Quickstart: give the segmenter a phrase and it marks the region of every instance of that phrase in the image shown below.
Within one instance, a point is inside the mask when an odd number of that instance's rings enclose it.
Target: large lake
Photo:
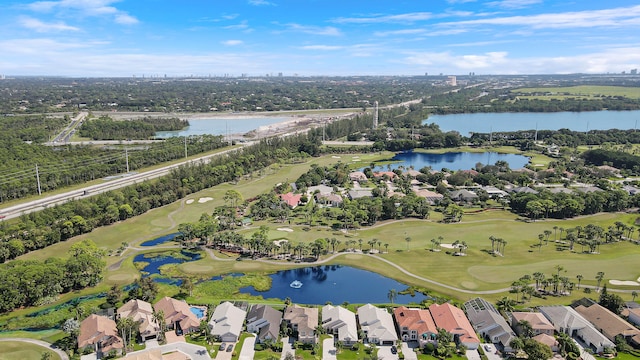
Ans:
[[[411,166],[416,170],[429,166],[433,169],[439,171],[445,168],[452,170],[465,170],[474,169],[477,163],[481,163],[484,165],[492,165],[499,161],[506,161],[511,169],[518,169],[522,168],[529,162],[529,158],[523,155],[511,154],[505,154],[493,152],[478,153],[464,152],[451,152],[440,154],[432,154],[408,151],[397,154],[391,159],[396,162],[389,164],[390,169],[395,169],[401,166],[408,168]],[[387,169],[387,166],[377,166],[374,170],[378,171]]]
[[[201,135],[209,134],[212,135],[239,134],[243,134],[263,126],[268,126],[285,121],[289,118],[281,117],[248,117],[246,118],[225,118],[203,119],[188,119],[190,126],[180,131],[162,131],[156,133],[156,137],[163,138],[182,136]]]
[[[640,121],[640,111],[597,111],[593,112],[566,112],[544,113],[479,113],[467,114],[433,115],[422,123],[435,123],[444,131],[458,131],[462,135],[466,136],[474,132],[488,133],[502,131],[535,130],[557,130],[563,128],[578,131],[615,129],[636,129]]]
[[[275,298],[284,299],[288,296],[294,303],[309,304],[324,304],[329,301],[335,304],[340,304],[346,301],[350,303],[389,303],[388,294],[391,289],[399,291],[405,290],[408,286],[397,281],[372,272],[345,266],[331,265],[279,271],[271,276],[272,280],[272,286],[270,290],[263,292],[257,291],[251,287],[240,289],[241,293],[247,293],[265,298]],[[401,304],[418,303],[427,297],[420,293],[415,293],[415,296],[407,295],[398,295],[395,302]],[[298,289],[293,288],[289,285],[295,280],[301,281],[303,285]]]

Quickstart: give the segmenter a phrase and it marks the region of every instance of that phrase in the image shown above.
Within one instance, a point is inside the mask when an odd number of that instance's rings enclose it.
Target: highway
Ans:
[[[6,220],[18,217],[25,214],[42,210],[49,207],[65,203],[74,200],[88,197],[144,181],[160,177],[168,174],[171,170],[186,164],[201,163],[208,163],[212,157],[221,156],[243,149],[241,148],[234,148],[213,154],[202,156],[175,164],[165,166],[160,168],[139,173],[134,173],[124,174],[116,179],[108,180],[101,184],[93,185],[55,195],[53,195],[8,207],[0,210],[0,218]],[[252,145],[253,141],[241,144],[247,146]]]
[[[45,143],[45,145],[62,144],[68,142],[74,133],[75,133],[76,129],[88,115],[88,112],[80,112],[75,118],[71,119],[71,122],[49,143]]]

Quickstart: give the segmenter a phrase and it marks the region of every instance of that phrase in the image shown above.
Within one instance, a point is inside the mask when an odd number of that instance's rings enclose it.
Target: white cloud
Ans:
[[[227,41],[223,41],[222,44],[228,46],[235,46],[242,45],[244,42],[241,40],[225,40]]]
[[[624,8],[619,8],[599,10],[592,10],[573,12],[541,14],[536,15],[501,17],[443,23],[438,25],[460,26],[467,25],[490,25],[527,26],[536,29],[552,28],[550,29],[571,28],[612,27],[631,26],[636,26],[640,25],[640,5]]]
[[[497,1],[487,2],[486,5],[496,7],[507,9],[519,9],[528,7],[543,2],[542,0],[501,0]]]
[[[375,36],[383,37],[386,36],[400,36],[409,35],[432,36],[437,36],[454,35],[464,33],[468,31],[468,30],[460,28],[456,29],[440,30],[425,29],[421,28],[417,28],[415,29],[406,29],[387,31],[379,31],[374,33]]]
[[[272,2],[264,0],[250,0],[247,2],[251,5],[258,6],[276,6],[276,4]]]
[[[237,24],[225,26],[224,29],[233,30],[244,30],[249,28],[248,22],[245,20],[244,20]]]
[[[63,22],[47,23],[37,19],[29,17],[21,17],[19,20],[20,25],[28,29],[43,33],[51,32],[64,31],[79,31],[80,29],[76,27],[68,25]]]
[[[428,20],[434,18],[433,14],[429,12],[416,12],[412,13],[409,13],[393,15],[380,15],[365,17],[338,18],[331,21],[337,23],[361,23],[359,24],[368,23],[412,23],[412,22]]]
[[[321,45],[307,45],[309,46],[304,46],[300,47],[300,49],[307,50],[313,50],[328,51],[332,51],[341,50],[345,48],[342,46]]]
[[[56,11],[65,14],[70,14],[74,16],[90,16],[94,17],[107,16],[112,17],[113,21],[120,24],[129,25],[135,24],[139,22],[136,18],[123,11],[122,11],[110,5],[120,0],[60,0],[58,1],[38,1],[26,5],[27,8],[33,11],[46,13]]]
[[[292,23],[284,25],[291,31],[299,32],[309,34],[315,35],[330,36],[338,36],[342,35],[339,29],[334,27],[326,26],[328,27],[310,26]]]

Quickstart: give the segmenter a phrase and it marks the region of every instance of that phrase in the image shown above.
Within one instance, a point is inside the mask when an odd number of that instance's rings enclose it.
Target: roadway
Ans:
[[[206,164],[214,157],[220,156],[237,151],[242,148],[235,148],[212,154],[206,155],[183,161],[156,169],[137,173],[132,173],[124,174],[120,177],[106,181],[100,184],[83,187],[78,189],[55,195],[48,196],[38,199],[11,206],[0,210],[0,218],[6,220],[18,217],[22,215],[42,210],[48,207],[63,204],[70,201],[80,199],[131,185],[136,183],[153,179],[169,174],[171,170],[187,164],[203,163]],[[249,142],[241,144],[247,146],[253,144],[253,142]]]
[[[67,126],[55,137],[52,142],[46,143],[46,145],[56,145],[65,143],[69,142],[70,138],[75,132],[77,127],[81,125],[83,120],[88,116],[88,112],[80,112],[77,116],[73,118]]]

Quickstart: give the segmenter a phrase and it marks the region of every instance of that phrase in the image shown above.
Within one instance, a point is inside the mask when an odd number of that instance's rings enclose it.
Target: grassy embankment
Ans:
[[[39,345],[24,342],[14,341],[8,341],[6,342],[0,342],[0,360],[13,360],[17,359],[24,360],[41,360],[44,353],[48,353],[51,355],[50,360],[60,360],[60,356],[56,353]]]
[[[293,243],[313,241],[318,238],[335,237],[343,242],[349,239],[364,239],[363,249],[367,249],[366,241],[373,238],[389,244],[388,253],[372,255],[349,253],[338,256],[331,263],[345,264],[373,271],[409,284],[427,288],[463,300],[477,296],[466,291],[487,291],[504,289],[521,276],[538,270],[550,276],[555,272],[555,265],[562,265],[567,272],[563,274],[575,282],[578,274],[583,276],[582,284],[596,285],[595,274],[603,270],[606,279],[634,280],[640,275],[636,266],[640,259],[637,245],[625,242],[601,246],[600,254],[580,254],[580,245],[575,245],[576,252],[569,252],[564,245],[554,243],[552,234],[548,244],[538,248],[538,234],[557,226],[567,229],[578,225],[597,224],[605,228],[618,220],[632,226],[637,215],[625,214],[603,214],[567,220],[550,220],[531,222],[518,221],[518,217],[502,209],[477,213],[467,212],[459,224],[440,224],[440,213],[433,212],[430,220],[406,220],[382,222],[373,227],[345,233],[315,226],[307,229],[295,219],[290,227],[294,232],[278,231],[282,224],[264,224],[270,227],[269,236],[273,240],[286,239]],[[276,166],[261,176],[241,181],[236,185],[224,184],[187,197],[196,201],[186,205],[186,199],[137,217],[24,256],[24,259],[42,259],[64,253],[74,243],[85,238],[91,238],[102,248],[115,250],[124,240],[133,246],[157,236],[175,231],[179,223],[196,221],[202,212],[211,212],[215,206],[221,205],[224,192],[233,188],[248,198],[267,191],[274,183],[294,180],[312,164],[328,164],[339,160],[330,156],[309,160],[304,166],[296,165]],[[276,264],[253,261],[216,261],[206,256],[200,260],[183,264],[171,269],[192,276],[208,276],[233,272],[262,273],[306,264]],[[76,296],[105,290],[112,284],[124,284],[132,282],[139,274],[131,261],[138,249],[128,249],[120,256],[109,256],[105,283],[76,294],[63,295],[58,303]],[[201,303],[210,303],[230,296],[239,285],[230,282],[215,293],[206,284],[197,286],[190,300]],[[441,252],[432,252],[429,239],[443,237],[443,243],[451,243],[457,240],[466,241],[469,246],[466,256],[451,256],[444,247]],[[508,240],[503,256],[494,257],[487,252],[491,250],[490,235]],[[534,298],[525,305],[565,303],[584,294],[577,290],[569,297],[542,299]],[[383,261],[377,257],[393,262],[412,274],[464,290],[449,289],[414,277]],[[173,295],[179,291],[174,287],[161,284],[161,294]],[[24,309],[3,317],[0,322],[34,310]],[[492,301],[509,293],[501,292],[481,295]],[[374,155],[359,155],[359,159],[364,166],[373,160]],[[257,223],[243,233],[250,234],[263,223]],[[199,204],[196,200],[212,196],[212,201]],[[341,160],[354,159],[343,155]],[[631,295],[627,293],[622,296],[630,299]],[[257,281],[265,280],[258,276]]]
[[[620,96],[632,99],[636,99],[640,98],[640,88],[636,87],[610,86],[603,86],[581,85],[580,86],[564,87],[548,87],[526,88],[515,89],[511,90],[512,93],[523,94],[532,94],[543,93],[546,95],[524,95],[522,98],[550,100],[563,100],[569,98],[583,98],[592,99],[609,96]]]

